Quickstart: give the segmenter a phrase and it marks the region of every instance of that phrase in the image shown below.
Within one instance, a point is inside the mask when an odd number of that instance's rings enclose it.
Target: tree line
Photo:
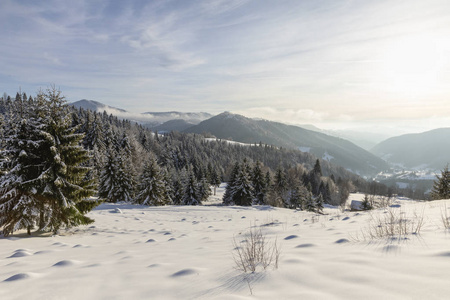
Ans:
[[[320,211],[324,203],[339,205],[347,199],[349,193],[358,190],[364,192],[371,186],[366,180],[340,167],[301,151],[260,144],[245,146],[227,143],[226,141],[205,139],[203,135],[172,132],[163,134],[151,131],[138,124],[109,115],[67,105],[59,90],[52,88],[33,97],[17,92],[15,99],[5,94],[0,99],[0,133],[1,137],[0,168],[0,225],[5,236],[20,229],[47,231],[56,231],[63,226],[68,227],[93,222],[85,214],[101,201],[115,202],[122,201],[146,205],[201,205],[221,182],[229,182],[222,202],[226,205],[241,205],[264,204],[283,207]],[[90,196],[98,196],[98,200]]]

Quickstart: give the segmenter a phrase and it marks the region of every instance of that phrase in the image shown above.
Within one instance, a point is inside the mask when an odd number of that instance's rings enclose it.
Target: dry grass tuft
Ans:
[[[261,227],[251,227],[244,236],[246,238],[238,243],[235,236],[233,239],[233,243],[234,249],[233,254],[233,258],[237,269],[245,273],[249,272],[253,273],[260,267],[264,270],[271,266],[276,270],[278,267],[279,258],[281,251],[276,239],[273,241],[269,240],[262,231]]]

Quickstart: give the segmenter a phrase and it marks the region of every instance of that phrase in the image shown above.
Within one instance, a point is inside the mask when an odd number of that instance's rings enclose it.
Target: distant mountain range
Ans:
[[[83,99],[69,104],[77,108],[82,108],[98,112],[106,111],[108,114],[112,114],[120,118],[131,120],[151,129],[161,131],[172,131],[174,130],[181,131],[189,127],[197,124],[204,120],[211,118],[213,115],[208,113],[202,112],[197,113],[193,112],[179,112],[175,111],[165,112],[156,112],[132,113],[125,110],[109,106],[96,101]]]
[[[105,111],[110,112],[115,112],[114,115],[128,112],[125,110],[109,106],[99,102],[93,100],[89,100],[83,99],[69,104],[77,108],[81,108],[97,112],[101,112]]]
[[[393,164],[406,168],[426,169],[427,168],[439,170],[444,168],[450,161],[450,128],[441,128],[421,133],[401,135],[401,136],[390,138],[380,143],[371,149],[372,153],[380,157]]]
[[[296,126],[259,119],[252,119],[239,115],[226,112],[216,116],[205,112],[157,112],[131,113],[123,109],[112,107],[96,101],[84,99],[70,104],[77,107],[99,112],[105,111],[123,119],[129,119],[158,132],[166,132],[175,131],[195,133],[209,133],[220,139],[225,139],[245,143],[257,143],[270,144],[280,147],[286,147],[298,149],[334,163],[363,176],[372,176],[389,168],[389,163],[407,169],[429,169],[441,170],[450,160],[450,128],[443,128],[419,134],[408,134],[390,138],[376,144],[386,137],[379,134],[347,130],[323,130],[312,125],[306,125]]]
[[[209,133],[219,138],[232,140],[245,143],[256,143],[271,144],[276,146],[294,148],[307,152],[357,173],[369,176],[374,175],[383,170],[388,168],[388,164],[378,157],[346,140],[296,126],[288,125],[272,121],[251,119],[240,115],[225,112],[202,122],[185,130],[185,132],[196,133]]]

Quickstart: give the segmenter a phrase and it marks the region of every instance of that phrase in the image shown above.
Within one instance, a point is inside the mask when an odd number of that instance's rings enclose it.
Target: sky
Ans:
[[[105,1],[87,0],[67,1],[1,0],[0,5],[0,91],[14,96],[19,89],[29,95],[53,85],[60,89],[69,102],[90,99],[133,112],[161,111],[206,112],[216,114],[226,111],[293,124],[312,124],[325,129],[351,128],[358,130],[417,132],[450,125],[450,2],[446,0],[393,0],[323,1],[279,0],[143,1]]]

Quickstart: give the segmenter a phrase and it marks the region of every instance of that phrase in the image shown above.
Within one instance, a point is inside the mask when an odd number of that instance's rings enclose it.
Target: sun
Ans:
[[[431,36],[425,35],[416,35],[396,39],[382,47],[382,52],[380,60],[380,72],[381,79],[388,91],[397,94],[411,98],[415,98],[425,96],[432,93],[437,87],[442,66],[442,53],[437,40]]]

